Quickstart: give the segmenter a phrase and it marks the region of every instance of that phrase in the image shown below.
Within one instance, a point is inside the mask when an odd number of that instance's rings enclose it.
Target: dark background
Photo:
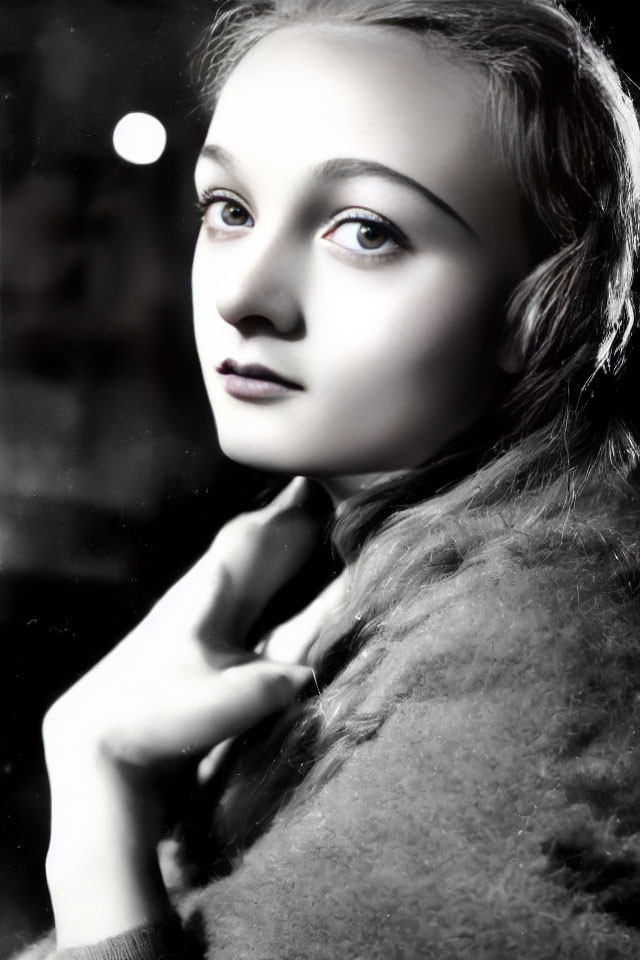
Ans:
[[[225,462],[218,449],[191,337],[189,263],[197,228],[191,170],[208,124],[191,79],[190,55],[214,13],[216,2],[153,0],[0,0],[0,198],[1,202],[0,471],[0,958],[51,924],[43,870],[47,838],[48,801],[39,738],[40,721],[46,706],[134,623],[166,585],[195,558],[225,518],[252,500],[264,480]],[[111,144],[112,130],[121,116],[138,109],[160,118],[168,133],[167,150],[156,164],[136,167],[116,157]],[[628,77],[640,80],[635,31],[622,2],[569,4],[569,8],[592,24]]]

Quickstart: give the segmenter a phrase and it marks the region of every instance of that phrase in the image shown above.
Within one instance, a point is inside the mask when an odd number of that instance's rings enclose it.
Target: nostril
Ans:
[[[286,336],[296,334],[302,322],[302,313],[296,284],[289,274],[274,268],[270,270],[265,262],[259,269],[252,269],[247,265],[235,277],[222,274],[212,284],[218,313],[223,320],[235,326],[243,326],[243,331],[264,333],[268,330]]]
[[[278,314],[274,312],[269,315],[253,314],[247,314],[243,316],[236,316],[225,314],[222,310],[218,309],[221,318],[232,325],[238,327],[246,338],[259,335],[272,336],[276,335],[289,340],[300,340],[306,329],[302,314],[298,312],[294,314]]]

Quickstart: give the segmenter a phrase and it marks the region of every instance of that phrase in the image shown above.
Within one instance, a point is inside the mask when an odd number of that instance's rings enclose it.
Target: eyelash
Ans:
[[[349,223],[364,225],[371,225],[383,228],[388,238],[394,243],[395,248],[387,252],[379,253],[365,253],[360,253],[352,249],[336,244],[341,250],[341,255],[353,260],[370,264],[374,261],[387,261],[396,257],[403,253],[411,250],[412,246],[406,235],[397,227],[387,219],[364,208],[351,208],[347,216],[337,214],[325,224],[322,235],[325,239],[339,228]]]
[[[196,209],[202,222],[206,225],[205,218],[208,211],[214,203],[224,201],[237,204],[248,212],[246,204],[235,195],[229,192],[222,192],[218,190],[205,190],[196,198]]]
[[[355,261],[370,264],[375,261],[388,261],[413,248],[405,233],[388,220],[364,208],[352,208],[347,216],[334,215],[322,226],[322,236],[324,240],[340,227],[352,223],[382,227],[395,246],[391,251],[382,253],[361,253],[336,243],[341,251],[341,255]],[[250,216],[245,204],[234,194],[215,190],[205,190],[198,197],[196,201],[196,208],[203,223],[207,226],[205,219],[207,212],[214,203],[224,201],[237,204],[247,211]],[[215,228],[209,226],[210,231],[215,232]]]

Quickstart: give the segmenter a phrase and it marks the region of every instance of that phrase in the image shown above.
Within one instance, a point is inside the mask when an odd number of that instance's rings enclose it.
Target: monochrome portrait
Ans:
[[[0,742],[0,959],[29,960],[634,960],[640,955],[640,536],[637,258],[640,235],[640,67],[628,9],[592,0],[143,0],[2,0],[0,459],[0,614],[3,630]]]

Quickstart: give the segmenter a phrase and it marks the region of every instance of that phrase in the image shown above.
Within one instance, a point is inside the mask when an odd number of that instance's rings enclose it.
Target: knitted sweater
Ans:
[[[353,598],[366,622],[366,643],[335,682],[322,691],[327,716],[346,714],[366,731],[317,790],[284,808],[228,875],[189,893],[177,906],[187,929],[198,934],[211,960],[382,960],[423,957],[438,960],[579,960],[636,960],[640,955],[640,698],[639,527],[627,508],[590,502],[568,516],[543,521],[528,507],[443,521],[438,531],[425,534],[420,505],[408,511],[391,538],[372,540],[360,565],[363,587],[354,584]],[[174,930],[135,931],[91,948],[55,955],[77,960],[153,960],[180,953]],[[391,574],[385,592],[367,596],[366,583],[375,568]]]

